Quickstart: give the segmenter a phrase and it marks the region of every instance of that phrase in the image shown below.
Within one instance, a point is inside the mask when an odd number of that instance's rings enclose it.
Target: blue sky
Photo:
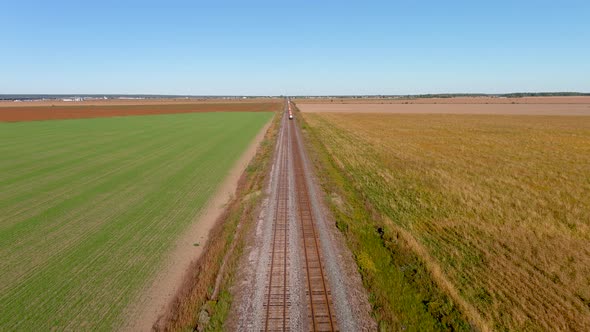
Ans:
[[[51,1],[3,0],[0,4],[0,93],[124,93],[241,95],[288,94],[407,94],[464,92],[573,91],[590,92],[590,1],[307,1]]]

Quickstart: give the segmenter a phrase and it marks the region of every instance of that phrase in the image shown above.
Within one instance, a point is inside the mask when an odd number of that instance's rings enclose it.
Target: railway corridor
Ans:
[[[307,175],[303,162],[302,150],[293,120],[284,120],[279,142],[280,148],[277,165],[277,174],[276,199],[272,227],[272,235],[269,264],[265,287],[266,293],[264,301],[263,326],[262,331],[287,331],[292,329],[291,321],[291,311],[304,309],[305,314],[296,314],[306,322],[295,322],[298,329],[313,331],[338,331],[329,284],[324,267],[322,252],[309,192]],[[291,287],[290,283],[291,279],[303,281],[301,285],[293,285],[295,289],[304,289],[304,295],[298,309],[291,306]],[[299,255],[296,266],[291,264],[290,249],[294,249],[291,255],[295,254]],[[302,272],[303,278],[292,278],[290,275]],[[284,118],[291,117],[288,103]],[[298,228],[290,232],[290,228]]]
[[[305,151],[301,134],[296,123],[297,119],[290,103],[287,99],[281,119],[265,200],[261,203],[260,217],[250,235],[234,291],[236,296],[232,308],[229,330],[246,331],[351,331],[374,330],[374,325],[363,323],[370,320],[358,312],[369,312],[369,306],[359,277],[354,278],[356,270],[352,257],[335,238],[335,227],[326,223],[326,213],[312,175],[313,170]],[[346,265],[349,273],[343,272]]]

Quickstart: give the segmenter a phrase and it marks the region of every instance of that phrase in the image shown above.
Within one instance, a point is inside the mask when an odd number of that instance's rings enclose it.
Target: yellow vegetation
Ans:
[[[590,117],[539,116],[353,114],[332,114],[303,114],[306,122],[315,132],[337,166],[349,179],[350,183],[376,211],[391,221],[389,232],[399,232],[422,259],[437,285],[453,298],[472,322],[485,321],[478,326],[502,330],[590,330]]]

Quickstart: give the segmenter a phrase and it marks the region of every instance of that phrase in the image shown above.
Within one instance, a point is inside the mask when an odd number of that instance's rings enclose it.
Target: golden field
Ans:
[[[380,327],[404,328],[424,319],[415,318],[423,314],[434,316],[434,328],[448,329],[449,325],[435,311],[431,301],[419,300],[433,292],[427,283],[403,276],[415,294],[406,304],[414,310],[395,310],[404,303],[385,284],[404,268],[396,266],[396,258],[380,259],[383,252],[396,256],[400,242],[417,257],[433,284],[450,299],[442,301],[461,312],[456,321],[461,328],[461,315],[473,327],[484,330],[590,330],[590,117],[576,116],[409,114],[300,113],[305,122],[303,126],[315,147],[317,159],[332,164],[323,171],[330,179],[323,181],[334,206],[348,219],[348,224],[341,228],[356,258],[367,287],[371,293],[377,319],[385,321]],[[350,204],[337,187],[348,187],[362,200]],[[353,211],[359,205],[371,211],[369,219],[355,218]],[[365,233],[376,228],[378,236]]]

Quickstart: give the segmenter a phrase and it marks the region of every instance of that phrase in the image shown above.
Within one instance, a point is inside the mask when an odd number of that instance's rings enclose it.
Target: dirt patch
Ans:
[[[164,103],[137,101],[132,104],[123,104],[119,105],[109,104],[98,104],[94,105],[90,104],[63,105],[63,102],[52,105],[30,106],[36,102],[25,103],[28,106],[0,106],[0,121],[7,122],[67,119],[90,118],[124,116],[168,114],[181,113],[204,112],[246,112],[275,111],[281,108],[281,103],[275,101],[269,100],[264,102],[244,102],[240,101],[232,102],[200,102],[182,103],[180,102],[172,103],[168,101]]]
[[[547,115],[590,116],[590,104],[554,104],[550,103],[546,104],[365,104],[351,103],[347,104],[337,103],[332,104],[326,103],[318,104],[299,104],[298,107],[303,112],[327,112],[350,113],[394,113],[403,114],[487,114],[510,115]]]
[[[165,261],[165,265],[140,297],[134,306],[129,309],[125,316],[130,320],[123,326],[123,330],[132,331],[147,331],[151,329],[161,316],[165,314],[177,295],[189,272],[190,265],[197,260],[202,254],[210,232],[224,212],[227,203],[235,193],[240,179],[250,161],[254,156],[268,129],[272,122],[271,119],[263,128],[237,162],[209,202],[190,227],[178,240],[175,246]]]
[[[393,99],[389,98],[321,98],[297,99],[293,100],[298,104],[320,104],[324,103],[355,104],[590,104],[590,96],[553,96],[549,97],[523,97],[517,98],[495,97],[463,97],[441,98],[397,98]]]
[[[244,99],[236,98],[151,98],[149,99],[88,99],[80,101],[66,101],[59,99],[36,100],[22,101],[0,100],[0,108],[5,107],[30,107],[53,106],[113,106],[136,105],[157,105],[180,104],[201,104],[254,103],[268,103],[281,102],[281,100],[276,98],[248,98]]]

